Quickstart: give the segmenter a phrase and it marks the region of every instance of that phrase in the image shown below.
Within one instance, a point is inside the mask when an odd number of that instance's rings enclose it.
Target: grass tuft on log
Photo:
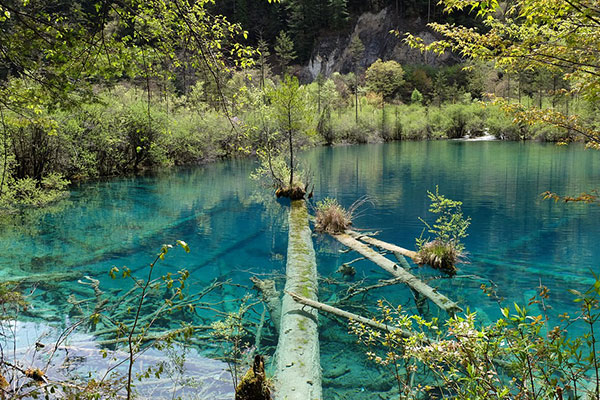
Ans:
[[[457,271],[456,264],[460,263],[464,261],[464,254],[453,242],[445,243],[438,239],[424,243],[420,248],[415,258],[415,263],[422,265],[426,264],[451,276],[456,275]]]
[[[364,196],[355,201],[348,209],[343,208],[336,199],[328,197],[317,203],[315,217],[315,231],[323,233],[336,234],[344,232],[351,227],[353,219],[356,215],[357,209],[366,203],[370,201],[368,197]]]

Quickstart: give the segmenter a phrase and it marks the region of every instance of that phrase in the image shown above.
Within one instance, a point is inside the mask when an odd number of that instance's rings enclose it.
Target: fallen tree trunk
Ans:
[[[305,309],[301,304],[294,301],[289,294],[283,294],[280,331],[276,355],[275,385],[278,399],[283,400],[322,400],[321,375],[318,330],[318,314],[316,309]],[[305,202],[301,200],[291,201],[289,220],[289,232],[285,292],[298,292],[313,300],[317,300],[317,281],[316,260],[312,240],[311,231],[308,224],[308,213]]]
[[[83,271],[60,272],[48,273],[35,274],[24,276],[12,276],[5,279],[1,279],[0,283],[5,284],[27,285],[36,284],[45,285],[68,281],[73,281],[81,278],[89,272]]]
[[[410,250],[379,240],[367,235],[363,235],[358,232],[350,230],[347,230],[346,233],[350,236],[365,243],[370,244],[376,247],[381,249],[390,251],[394,253],[399,253],[399,254],[410,258],[414,260],[417,256],[417,252]]]
[[[364,256],[393,275],[399,278],[407,285],[411,288],[429,299],[440,308],[452,316],[457,312],[463,311],[457,304],[438,292],[434,289],[395,263],[349,235],[349,234],[342,233],[332,235],[336,240]]]
[[[289,295],[296,301],[303,304],[317,309],[349,320],[358,322],[376,329],[388,332],[397,329],[392,326],[389,326],[356,314],[322,303],[301,296],[295,293],[289,293]],[[412,336],[408,331],[400,330],[402,336],[407,338]]]
[[[276,291],[275,281],[270,279],[262,280],[254,276],[249,279],[253,282],[255,288],[261,293],[262,300],[265,304],[270,315],[273,324],[278,334],[281,321],[281,305],[280,292]]]

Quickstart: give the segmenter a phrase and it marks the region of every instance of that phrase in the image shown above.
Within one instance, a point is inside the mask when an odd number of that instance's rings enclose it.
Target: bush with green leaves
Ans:
[[[527,306],[500,307],[502,317],[489,324],[482,324],[477,317],[477,313],[468,311],[463,315],[453,316],[444,322],[434,319],[427,321],[420,316],[407,314],[401,307],[395,307],[384,301],[379,302],[381,317],[375,319],[388,326],[388,331],[379,331],[359,323],[351,323],[351,330],[367,348],[367,357],[382,366],[390,366],[397,382],[401,398],[418,399],[491,399],[591,399],[600,396],[600,375],[597,354],[597,323],[600,318],[600,281],[596,275],[596,282],[585,292],[571,291],[580,307],[577,315],[571,317],[565,313],[560,324],[556,325],[547,314],[550,305],[549,290],[541,284]],[[534,304],[541,314],[532,314],[527,308]],[[576,331],[584,326],[583,333],[572,335],[569,330]],[[491,295],[490,289],[482,285],[483,289]]]
[[[512,140],[521,140],[526,139],[529,135],[529,127],[514,121],[513,118],[508,115],[498,107],[494,106],[486,106],[486,125],[490,133],[499,139]]]
[[[423,232],[424,233],[426,229],[428,233],[434,235],[433,239],[429,237],[425,238],[421,235],[416,242],[418,251],[417,254],[417,264],[427,264],[450,275],[456,274],[456,263],[463,261],[464,253],[464,245],[461,240],[468,236],[467,231],[470,224],[470,217],[464,217],[462,211],[462,202],[449,199],[439,193],[439,188],[436,186],[435,192],[427,192],[430,203],[429,212],[437,215],[436,220],[430,224],[423,219],[419,218],[425,225]]]

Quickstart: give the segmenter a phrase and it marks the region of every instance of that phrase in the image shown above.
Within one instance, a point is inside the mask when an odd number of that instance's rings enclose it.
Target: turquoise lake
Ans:
[[[447,197],[463,201],[463,212],[473,220],[465,243],[470,262],[459,266],[458,278],[430,280],[430,284],[455,301],[478,312],[482,322],[500,316],[497,302],[483,294],[479,285],[493,283],[507,304],[525,304],[541,283],[550,289],[551,314],[578,310],[567,289],[585,289],[593,282],[592,271],[600,273],[600,206],[558,203],[542,199],[541,193],[548,190],[569,196],[600,188],[600,154],[579,145],[559,146],[538,143],[437,141],[433,142],[408,142],[312,149],[301,156],[314,175],[314,201],[333,196],[345,207],[367,194],[372,203],[362,208],[354,223],[356,228],[380,232],[378,238],[412,250],[424,227],[419,217],[432,222],[427,192],[438,190]],[[248,178],[255,165],[252,160],[234,160],[193,168],[175,169],[148,175],[74,185],[68,198],[44,210],[36,209],[2,219],[0,238],[0,280],[52,273],[74,273],[96,279],[107,293],[121,294],[123,280],[111,280],[108,273],[113,266],[125,266],[142,273],[164,243],[185,240],[192,252],[172,251],[158,267],[158,274],[185,268],[191,272],[189,291],[197,291],[216,280],[234,283],[208,296],[217,311],[236,311],[236,300],[248,293],[255,294],[248,276],[275,277],[281,290],[287,246],[287,208],[269,192]],[[381,377],[388,372],[369,362],[344,325],[321,315],[321,348],[325,399],[393,398],[396,392],[392,381]],[[344,279],[335,271],[343,263],[358,258],[327,236],[314,235],[319,273],[325,279],[320,285],[321,301],[334,301],[345,293]],[[57,325],[67,325],[72,318],[66,311],[68,296],[82,292],[76,278],[47,287],[40,285],[32,295],[35,307],[22,317],[30,321],[44,320]],[[383,297],[414,312],[411,292],[402,286],[374,290],[351,306],[355,312],[365,311]],[[367,285],[390,277],[369,262],[359,261],[354,282],[364,278]],[[214,310],[199,310],[187,317],[191,322],[206,323],[215,318]],[[217,358],[219,349],[207,341],[199,343],[201,354]],[[267,330],[263,342],[268,352],[276,343],[272,330]],[[259,304],[249,316],[257,322],[263,309]],[[413,271],[431,278],[437,274],[429,269]]]

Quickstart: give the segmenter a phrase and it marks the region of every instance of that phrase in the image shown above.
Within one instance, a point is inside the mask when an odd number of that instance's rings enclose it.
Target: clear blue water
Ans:
[[[411,142],[313,149],[301,155],[314,173],[315,201],[334,196],[346,207],[363,195],[369,195],[373,204],[363,208],[354,223],[357,228],[380,231],[380,239],[411,248],[424,227],[418,218],[429,219],[427,192],[439,185],[440,193],[463,202],[463,212],[473,219],[466,245],[471,263],[460,265],[459,278],[431,281],[447,296],[478,311],[483,320],[499,316],[497,303],[483,294],[478,286],[493,281],[508,304],[527,302],[540,282],[550,288],[551,302],[557,312],[577,310],[567,289],[585,289],[592,281],[591,271],[600,272],[596,262],[600,257],[600,208],[595,205],[567,204],[544,201],[539,194],[547,190],[569,195],[600,188],[600,153],[575,145],[564,147],[533,143],[474,142],[445,141],[441,142]],[[73,187],[69,198],[45,210],[31,210],[1,220],[0,280],[51,272],[78,272],[101,279],[101,287],[118,291],[122,281],[109,279],[108,272],[113,266],[127,266],[135,270],[149,264],[162,244],[184,239],[192,249],[190,254],[174,250],[159,267],[158,274],[186,267],[191,273],[192,290],[215,280],[230,280],[243,286],[221,289],[213,298],[236,299],[251,291],[249,273],[283,275],[287,245],[287,209],[248,177],[255,165],[251,160],[223,162],[196,168],[173,170],[150,175],[83,184]],[[350,346],[356,341],[337,322],[322,317],[322,358],[327,398],[359,398],[363,391],[387,397],[394,389],[390,383],[381,380],[382,373],[364,357],[362,348]],[[64,306],[77,281],[70,280],[50,288],[40,288],[33,296],[38,303],[36,315],[52,321],[65,322]],[[339,265],[357,256],[344,252],[331,238],[314,235],[320,275],[342,281],[336,271]],[[374,291],[360,303],[372,304],[380,297],[412,307],[410,292],[401,286]],[[389,277],[372,264],[363,261],[356,263],[357,277],[367,284]],[[334,300],[342,286],[325,281],[321,285],[321,300]],[[347,362],[349,371],[338,377],[327,373]],[[229,312],[237,308],[233,301],[217,306]],[[214,315],[200,312],[199,318],[211,319]],[[433,276],[429,270],[415,272]],[[48,301],[48,291],[56,292]]]

